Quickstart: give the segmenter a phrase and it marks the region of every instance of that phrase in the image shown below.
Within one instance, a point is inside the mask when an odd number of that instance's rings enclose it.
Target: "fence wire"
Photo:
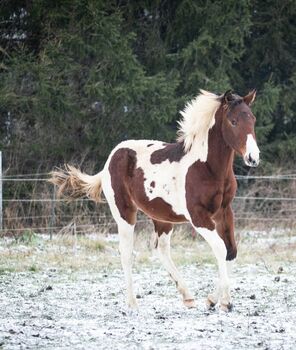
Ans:
[[[36,205],[41,205],[40,214],[36,215],[25,214],[25,207],[21,208],[21,212],[16,211],[16,215],[5,214],[3,218],[4,230],[15,232],[19,232],[27,230],[51,231],[60,231],[66,228],[74,222],[76,232],[82,232],[83,229],[98,229],[104,227],[111,226],[115,224],[111,214],[98,215],[88,213],[91,209],[84,206],[93,201],[87,198],[70,201],[66,199],[56,198],[42,198],[42,193],[36,193],[34,190],[34,196],[39,196],[36,198],[7,198],[3,199],[4,208],[11,205],[15,206],[19,204],[24,205],[29,205],[29,209],[36,208]],[[254,212],[246,208],[235,216],[235,221],[262,222],[273,222],[277,220],[294,223],[294,214],[296,208],[284,207],[278,208],[268,208],[268,213],[261,208],[261,215],[254,217]],[[273,202],[282,205],[285,203],[295,203],[296,197],[291,196],[290,192],[288,196],[274,196],[246,195],[237,195],[234,199],[234,205],[246,205],[242,203],[254,203],[254,205],[259,202],[261,206],[266,202]],[[3,183],[28,183],[36,182],[45,184],[51,186],[48,180],[50,173],[37,173],[35,174],[27,174],[5,175],[0,179]],[[242,175],[235,175],[238,182],[246,183],[250,180],[255,182],[260,181],[292,181],[296,180],[296,173],[283,174],[264,176]],[[75,203],[76,207],[73,213],[69,214],[60,211],[56,214],[57,206],[64,203],[71,204]],[[141,219],[136,222],[144,224],[152,221],[148,219]],[[29,222],[33,222],[32,226],[24,226]],[[9,223],[9,227],[5,227],[5,223]],[[37,221],[41,225],[34,225]],[[50,212],[45,216],[44,212]],[[76,221],[82,221],[85,223],[80,223]],[[75,211],[80,210],[78,214]]]

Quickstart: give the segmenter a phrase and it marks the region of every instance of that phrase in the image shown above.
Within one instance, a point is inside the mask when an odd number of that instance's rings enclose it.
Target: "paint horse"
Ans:
[[[208,307],[214,307],[219,300],[221,309],[227,311],[232,309],[229,283],[228,264],[236,258],[237,250],[235,241],[233,212],[231,206],[237,187],[233,169],[234,154],[237,153],[242,156],[246,165],[256,167],[259,163],[259,153],[254,130],[255,118],[250,108],[257,92],[252,91],[243,98],[228,91],[221,96],[201,90],[200,94],[188,104],[181,113],[182,118],[179,122],[178,138],[176,143],[168,143],[152,140],[131,140],[123,141],[113,149],[102,171],[92,177],[71,166],[52,172],[51,181],[59,187],[59,193],[74,198],[85,196],[99,202],[102,190],[110,207],[113,216],[118,226],[120,255],[127,288],[127,302],[129,307],[137,309],[137,303],[133,289],[132,274],[133,233],[136,222],[137,211],[140,210],[153,220],[155,231],[155,245],[164,266],[176,283],[177,288],[182,295],[184,304],[188,307],[195,307],[195,301],[193,296],[171,258],[170,249],[170,240],[174,224],[190,222],[195,230],[208,242],[217,260],[219,271],[219,278],[216,288],[207,298],[206,303]]]

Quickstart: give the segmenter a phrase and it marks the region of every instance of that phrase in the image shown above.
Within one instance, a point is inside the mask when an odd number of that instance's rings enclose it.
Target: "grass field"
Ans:
[[[50,267],[55,267],[60,270],[81,270],[96,271],[102,268],[120,268],[120,261],[118,249],[118,234],[101,234],[75,235],[62,234],[53,236],[51,241],[47,235],[39,235],[29,231],[16,238],[0,238],[0,273],[6,272],[41,271]],[[276,271],[278,265],[283,261],[288,263],[296,261],[296,230],[287,230],[273,229],[268,232],[263,231],[245,230],[239,231],[237,236],[238,248],[238,255],[237,264],[246,264],[261,261],[272,271]],[[176,265],[215,263],[215,259],[207,243],[200,237],[193,238],[189,232],[182,228],[174,232],[172,239],[172,255]],[[134,256],[134,267],[145,265],[158,260],[157,255],[151,245],[151,236],[148,230],[135,233]]]

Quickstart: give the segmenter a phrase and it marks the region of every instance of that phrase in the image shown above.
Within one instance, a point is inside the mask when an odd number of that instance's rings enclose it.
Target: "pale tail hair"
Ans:
[[[66,164],[64,169],[58,169],[51,172],[51,177],[49,181],[58,187],[58,196],[62,195],[70,199],[75,199],[79,198],[86,197],[96,202],[102,202],[101,195],[102,190],[101,173],[91,176],[81,172],[80,170],[74,167]]]
[[[186,105],[184,110],[180,112],[183,118],[179,121],[178,140],[180,142],[184,142],[184,149],[187,153],[195,143],[196,149],[199,154],[198,158],[202,161],[206,161],[208,146],[208,133],[215,123],[215,115],[221,103],[221,100],[218,95],[204,90],[200,90],[200,94]]]

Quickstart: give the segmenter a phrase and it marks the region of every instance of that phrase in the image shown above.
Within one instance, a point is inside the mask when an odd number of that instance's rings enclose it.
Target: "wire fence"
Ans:
[[[56,198],[55,187],[48,182],[49,173],[38,173],[34,174],[27,174],[5,175],[1,177],[4,189],[12,185],[15,191],[3,197],[3,214],[2,223],[4,232],[15,234],[28,230],[53,234],[65,230],[75,230],[75,233],[92,232],[99,230],[111,230],[116,231],[116,226],[107,204],[96,205],[89,198],[79,199],[70,202],[66,199]],[[244,226],[258,224],[264,225],[268,223],[294,226],[296,207],[296,173],[265,176],[241,175],[236,176],[239,186],[238,194],[234,199],[233,205],[235,213],[235,220],[239,225]],[[143,226],[151,222],[148,218],[141,215],[136,223]],[[28,191],[23,191],[18,188],[27,184],[32,187],[31,197],[28,199]]]

